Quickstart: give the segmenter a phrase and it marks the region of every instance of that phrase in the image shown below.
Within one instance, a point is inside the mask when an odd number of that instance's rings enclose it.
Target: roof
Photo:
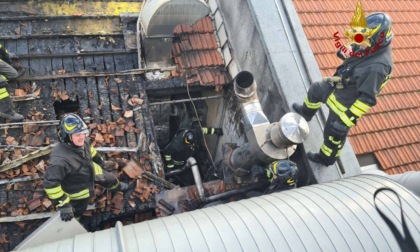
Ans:
[[[229,83],[229,80],[214,32],[215,30],[211,18],[207,16],[197,21],[193,26],[185,25],[178,25],[174,30],[175,37],[172,48],[172,53],[176,66],[176,71],[171,72],[173,76],[185,76],[188,84],[196,83],[197,82],[202,86],[215,86],[217,91],[222,90],[222,86]]]
[[[191,26],[181,25],[174,30],[173,56],[176,67],[169,79],[146,79],[144,70],[138,68],[137,48],[130,43],[135,35],[137,15],[118,15],[113,8],[125,10],[131,6],[134,14],[138,13],[139,3],[119,5],[111,1],[101,17],[102,22],[97,22],[99,14],[85,15],[89,9],[73,9],[60,11],[70,16],[55,14],[62,5],[55,5],[50,8],[52,12],[43,12],[39,15],[18,11],[27,5],[9,3],[12,20],[5,16],[0,22],[1,44],[21,57],[17,60],[27,71],[16,81],[11,81],[7,88],[16,101],[17,110],[24,115],[27,125],[9,129],[4,120],[0,120],[0,129],[4,131],[0,137],[2,144],[17,146],[9,151],[0,150],[0,216],[9,218],[0,220],[0,235],[0,246],[0,250],[15,247],[22,237],[14,234],[23,233],[25,237],[41,223],[32,220],[30,225],[22,225],[10,231],[10,226],[23,218],[31,220],[42,214],[45,218],[54,208],[42,189],[42,179],[53,143],[58,142],[56,131],[59,117],[68,112],[76,112],[88,122],[91,130],[90,137],[96,149],[106,155],[107,168],[122,180],[137,185],[123,196],[122,192],[111,194],[99,185],[95,187],[95,209],[86,211],[85,215],[107,216],[125,214],[132,214],[135,222],[151,218],[152,214],[148,209],[154,194],[159,192],[158,186],[144,178],[138,180],[138,174],[146,171],[160,172],[159,134],[155,127],[164,121],[155,112],[165,106],[170,107],[170,102],[159,106],[149,102],[150,97],[154,98],[159,90],[169,96],[173,92],[179,95],[174,89],[183,89],[187,84],[207,90],[207,85],[220,91],[229,81],[211,17],[205,17]],[[40,149],[41,156],[31,156],[32,150],[17,148],[27,146]],[[48,121],[35,126],[27,121]],[[169,128],[169,111],[166,112],[167,123]],[[35,4],[39,9],[46,6]],[[87,32],[83,27],[91,27]]]
[[[390,174],[402,173],[408,171],[420,171],[420,46],[418,42],[420,38],[420,1],[371,1],[363,0],[362,6],[366,16],[374,12],[386,12],[393,20],[393,31],[395,35],[392,43],[394,68],[391,79],[382,91],[378,97],[378,104],[362,117],[358,124],[350,130],[349,139],[356,155],[374,154],[383,170]],[[323,76],[331,76],[341,61],[335,56],[337,50],[334,45],[334,35],[337,31],[344,44],[349,40],[343,36],[344,30],[350,28],[350,21],[353,16],[356,7],[357,1],[335,0],[315,1],[294,0],[293,2],[312,50]]]

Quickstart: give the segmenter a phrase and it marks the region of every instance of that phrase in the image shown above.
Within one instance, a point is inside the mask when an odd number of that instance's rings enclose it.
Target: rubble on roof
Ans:
[[[142,74],[146,72],[138,70],[137,49],[127,48],[126,35],[136,29],[135,18],[114,16],[104,20],[103,28],[110,26],[113,32],[105,32],[96,27],[88,34],[77,34],[76,30],[67,30],[65,23],[71,21],[92,23],[91,18],[79,14],[63,20],[33,20],[24,13],[20,13],[26,21],[18,24],[3,19],[0,25],[3,29],[0,35],[6,35],[6,47],[21,57],[15,62],[26,68],[24,75],[16,81],[11,81],[7,87],[18,109],[25,117],[24,123],[13,125],[0,120],[1,139],[0,161],[0,235],[0,251],[4,248],[13,249],[22,238],[30,234],[55,208],[42,189],[42,179],[49,162],[49,154],[54,144],[58,142],[57,131],[59,120],[65,113],[76,112],[85,120],[90,130],[90,141],[98,148],[111,148],[102,154],[106,160],[106,169],[112,172],[122,181],[129,183],[132,187],[128,192],[110,192],[99,185],[95,185],[95,195],[81,222],[92,231],[109,227],[113,221],[120,220],[126,223],[143,221],[159,215],[160,211],[155,205],[154,198],[164,188],[174,188],[174,184],[164,180],[158,144],[153,122],[154,110],[150,109],[148,92],[162,92],[168,94],[167,90],[188,87],[213,87],[220,92],[229,80],[214,32],[211,17],[205,17],[192,26],[180,25],[174,31],[175,39],[172,50],[175,66],[170,73],[150,72],[147,79]],[[204,185],[210,196],[226,189],[220,181],[214,185]],[[197,193],[192,187],[188,189],[192,202],[197,198]],[[137,152],[126,152],[127,148],[137,148]],[[56,34],[57,38],[52,39],[50,34]],[[115,22],[120,22],[117,30]],[[185,209],[192,207],[186,204]]]

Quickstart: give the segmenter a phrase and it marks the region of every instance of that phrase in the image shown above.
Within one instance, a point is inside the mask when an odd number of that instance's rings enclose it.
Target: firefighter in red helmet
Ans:
[[[329,107],[329,115],[326,122],[324,132],[324,141],[318,153],[308,152],[307,156],[309,160],[328,166],[333,164],[339,156],[347,137],[349,131],[369,109],[376,105],[377,101],[376,97],[388,81],[393,67],[392,60],[391,43],[393,36],[390,17],[384,13],[374,13],[366,17],[366,27],[360,31],[367,33],[366,40],[361,43],[354,43],[349,47],[350,53],[345,53],[338,51],[337,55],[345,61],[335,70],[334,79],[340,81],[331,81],[315,82],[311,84],[306,97],[302,105],[295,103],[291,106],[295,111],[301,115],[309,122],[320,107],[323,102]]]

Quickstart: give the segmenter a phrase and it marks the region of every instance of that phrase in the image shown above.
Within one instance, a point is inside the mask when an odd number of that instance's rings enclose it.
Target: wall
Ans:
[[[296,102],[302,102],[312,80],[317,80],[321,78],[317,64],[304,34],[291,0],[231,0],[227,1],[217,0],[209,0],[209,5],[213,14],[219,39],[228,70],[232,76],[236,76],[238,71],[246,70],[252,72],[258,85],[258,92],[263,109],[270,122],[278,121],[284,113],[289,112],[292,104]],[[313,172],[317,182],[329,181],[355,175],[360,174],[360,169],[353,151],[348,143],[343,150],[341,160],[334,165],[327,167],[307,161],[306,156],[306,151],[318,151],[323,140],[322,135],[323,124],[328,112],[325,108],[309,124],[311,131],[310,135],[303,145],[299,146],[298,150],[292,159],[309,172]],[[224,142],[237,139],[236,134],[239,134],[231,129],[238,129],[238,122],[232,119],[237,117],[238,110],[225,111],[223,118],[226,136],[219,142],[219,146]]]

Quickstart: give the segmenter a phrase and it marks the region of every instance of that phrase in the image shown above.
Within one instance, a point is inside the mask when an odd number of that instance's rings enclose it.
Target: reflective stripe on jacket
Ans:
[[[85,199],[93,195],[94,185],[94,166],[90,145],[86,140],[84,148],[74,147],[66,143],[60,143],[55,146],[50,156],[50,163],[46,170],[44,177],[44,188],[49,198],[54,201],[64,200],[68,197],[71,200]]]
[[[342,69],[346,70],[350,69],[349,80],[345,87],[341,89],[337,89],[331,94],[326,102],[329,108],[349,127],[354,126],[355,122],[371,108],[377,104],[376,97],[388,81],[390,78],[393,66],[391,48],[388,46],[366,57],[360,58],[352,58],[345,61],[342,65],[337,68],[336,76],[340,76],[340,72]]]

